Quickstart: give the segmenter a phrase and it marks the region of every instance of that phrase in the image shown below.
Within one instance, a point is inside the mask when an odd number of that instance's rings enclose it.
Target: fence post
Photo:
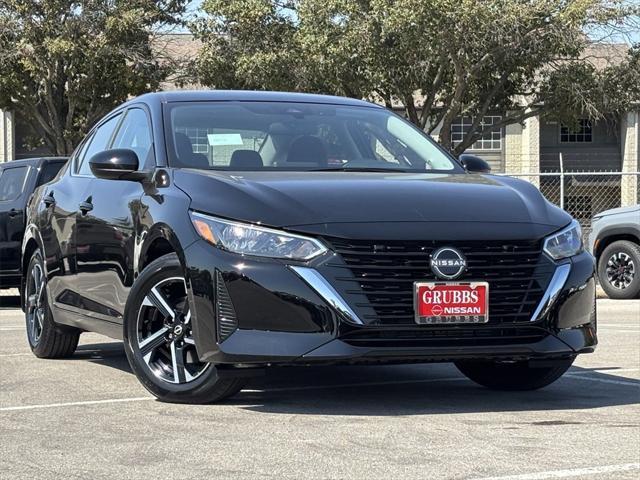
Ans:
[[[564,175],[563,156],[561,151],[559,154],[560,176],[560,206],[563,210],[564,208]]]

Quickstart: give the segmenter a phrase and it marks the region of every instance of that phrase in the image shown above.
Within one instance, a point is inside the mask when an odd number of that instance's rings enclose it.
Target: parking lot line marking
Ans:
[[[409,380],[368,382],[328,385],[310,385],[298,387],[284,387],[260,390],[252,389],[243,389],[243,392],[250,393],[260,393],[313,390],[375,386],[429,383],[464,381],[470,381],[465,377],[445,377],[417,380]],[[153,400],[154,397],[149,396],[147,397],[137,397],[114,399],[87,401],[55,403],[6,407],[0,407],[0,412],[19,411],[65,407],[73,406],[96,405],[118,403],[133,402]],[[580,380],[596,381],[615,384],[637,386],[637,381],[623,381],[594,378],[588,374],[612,371],[608,369],[594,369],[586,372],[569,372],[563,376]],[[618,373],[636,371],[640,369],[619,369],[614,371]],[[564,478],[562,477],[522,477],[523,480],[527,479],[548,478]],[[19,353],[20,354],[4,354],[0,356],[13,356],[32,355]],[[508,479],[512,478],[520,480],[520,477],[495,477],[501,479]]]
[[[577,374],[582,375],[594,372],[595,373],[623,373],[636,372],[640,371],[640,368],[617,368],[601,367],[597,367],[589,369],[588,367],[581,367],[588,370],[582,370],[576,371],[570,370],[568,374]]]
[[[26,356],[32,356],[36,357],[31,353],[13,353],[9,354],[0,354],[0,357],[9,357]]]
[[[575,379],[593,381],[603,383],[619,385],[636,386],[640,386],[640,380],[630,379],[631,381],[616,380],[610,379],[594,378],[586,375],[578,374],[567,374],[563,376]]]
[[[640,329],[629,329],[609,328],[603,328],[599,330],[601,330],[608,333],[610,332],[625,333],[640,333]]]
[[[603,327],[623,327],[636,328],[640,328],[640,324],[635,323],[631,324],[618,324],[602,323],[598,322],[598,328]]]
[[[568,375],[583,375],[604,374],[627,373],[635,372],[639,372],[640,370],[639,368],[601,368],[594,368],[590,369],[587,367],[574,367],[565,374]]]
[[[464,377],[449,377],[445,378],[418,380],[397,381],[375,382],[368,382],[352,384],[324,385],[318,385],[298,387],[288,387],[260,390],[243,389],[243,392],[252,393],[258,393],[305,390],[311,390],[365,386],[379,386],[395,384],[429,383],[438,382],[463,381],[469,381]],[[6,407],[0,407],[0,412],[20,411],[74,406],[93,405],[153,400],[155,397],[135,397],[131,398],[113,399],[104,400],[57,403]]]
[[[17,327],[0,327],[0,331],[12,331],[25,330],[25,327],[23,326],[19,326],[21,327],[15,326]]]
[[[154,400],[154,397],[149,396],[147,397],[137,397],[114,399],[87,401],[71,402],[61,403],[43,404],[19,406],[7,407],[0,407],[0,412],[19,411],[41,409],[73,406],[94,405],[118,403],[133,402]]]
[[[594,475],[617,472],[631,471],[640,469],[640,463],[630,463],[626,464],[612,465],[559,470],[514,475],[480,478],[475,480],[541,480],[561,478],[580,477],[588,475]]]

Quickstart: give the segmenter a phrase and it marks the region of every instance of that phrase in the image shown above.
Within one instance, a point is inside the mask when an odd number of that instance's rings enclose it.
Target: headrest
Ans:
[[[324,167],[327,166],[327,152],[322,140],[314,136],[306,135],[297,138],[290,145],[287,157],[287,163],[313,163],[320,167]]]
[[[259,153],[253,150],[235,150],[232,155],[230,160],[229,167],[233,169],[244,170],[259,169],[263,167],[263,162],[261,157]]]
[[[193,147],[190,138],[186,134],[177,132],[175,134],[175,142],[176,152],[180,158],[183,156],[187,157],[193,154]]]

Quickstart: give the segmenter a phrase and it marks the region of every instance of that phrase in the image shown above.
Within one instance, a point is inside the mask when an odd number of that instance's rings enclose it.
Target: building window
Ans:
[[[175,132],[187,135],[191,143],[193,152],[207,156],[210,165],[217,166],[228,166],[232,155],[235,150],[251,150],[258,151],[265,139],[266,134],[258,131],[240,130],[231,131],[212,128],[178,127]],[[224,140],[220,143],[212,144],[211,142],[216,135],[224,137],[225,134],[231,138],[231,143],[225,144]]]
[[[176,129],[176,133],[182,133],[188,136],[192,144],[192,149],[194,153],[199,153],[203,154],[208,155],[209,152],[208,147],[209,147],[207,134],[212,132],[204,128],[190,128],[184,127]]]
[[[502,150],[502,128],[498,128],[485,134],[471,146],[469,150]],[[473,117],[459,117],[451,124],[451,134],[452,142],[454,146],[461,143],[470,130],[474,119]],[[498,123],[502,120],[502,116],[484,116],[479,126],[479,130],[484,130],[485,128]]]
[[[585,143],[592,142],[592,124],[591,120],[585,119],[580,119],[577,129],[564,125],[560,125],[560,143]]]

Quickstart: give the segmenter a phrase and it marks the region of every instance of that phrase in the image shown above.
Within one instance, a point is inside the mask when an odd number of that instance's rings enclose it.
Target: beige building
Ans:
[[[0,162],[4,162],[12,160],[15,158],[15,129],[13,112],[0,109]]]

